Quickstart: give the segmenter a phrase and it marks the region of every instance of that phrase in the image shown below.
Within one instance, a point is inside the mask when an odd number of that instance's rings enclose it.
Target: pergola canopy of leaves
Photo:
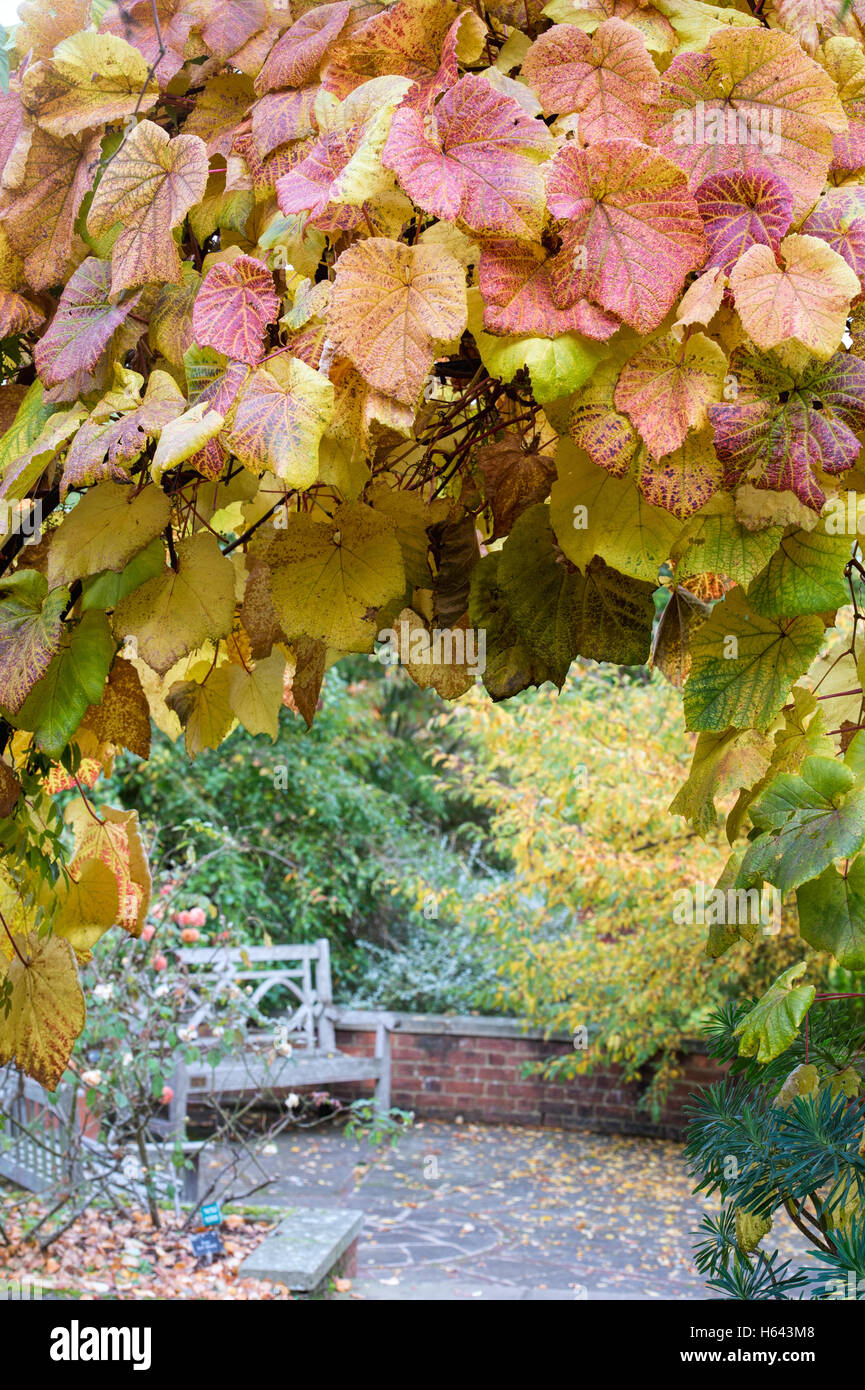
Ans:
[[[312,721],[325,668],[394,628],[411,678],[455,699],[473,683],[469,665],[431,659],[423,633],[484,631],[487,690],[495,701],[564,676],[577,656],[631,666],[651,660],[683,688],[686,726],[698,735],[692,773],[672,807],[703,832],[731,797],[729,887],[772,885],[798,895],[802,935],[853,970],[865,966],[865,780],[856,508],[865,402],[862,277],[865,272],[865,9],[862,0],[713,5],[694,0],[518,0],[279,3],[275,0],[27,0],[13,34],[10,88],[0,98],[0,522],[0,660],[2,867],[0,882],[0,1053],[50,1085],[60,1077],[85,1013],[76,967],[105,929],[142,931],[150,887],[135,818],[89,795],[120,746],[147,757],[152,720],[195,753],[220,744],[236,725],[272,737],[282,702]],[[791,974],[770,1004],[774,1043],[758,1020],[749,1045],[772,1051],[803,1018],[808,989]],[[62,821],[54,796],[76,790]]]

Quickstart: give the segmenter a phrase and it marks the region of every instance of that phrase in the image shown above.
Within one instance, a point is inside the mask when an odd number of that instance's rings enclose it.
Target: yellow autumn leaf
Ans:
[[[589,458],[568,439],[561,439],[556,457],[558,480],[552,487],[550,503],[551,522],[559,545],[566,556],[583,572],[595,554],[622,574],[653,582],[657,580],[658,569],[668,558],[673,545],[682,530],[682,524],[667,511],[649,504],[640,493],[631,477],[616,478],[593,464]]]
[[[166,705],[176,713],[184,729],[186,750],[190,758],[209,748],[217,748],[233,729],[235,721],[229,700],[230,665],[226,663],[210,669],[204,662],[193,668],[192,679],[174,683],[165,696]]]
[[[267,554],[271,570],[270,587],[278,620],[289,639],[303,635],[322,640],[339,651],[369,651],[373,647],[378,609],[401,594],[405,586],[405,571],[400,547],[390,520],[361,503],[351,503],[335,508],[332,521],[317,521],[307,514],[289,514],[285,528],[272,543]]]
[[[199,646],[208,638],[215,640],[225,636],[231,629],[234,612],[234,571],[230,560],[222,555],[216,538],[208,532],[199,532],[180,543],[177,549],[177,569],[166,569],[163,574],[149,580],[121,600],[114,613],[114,629],[120,639],[133,638],[137,646],[137,654],[160,674],[165,674],[176,661]]]
[[[88,212],[87,226],[92,236],[102,236],[120,222],[121,228],[112,250],[112,294],[119,294],[121,290],[159,281],[182,282],[182,264],[171,231],[204,195],[210,166],[204,142],[197,136],[180,134],[172,139],[164,129],[146,119],[134,127],[105,169]]]
[[[258,367],[241,389],[236,406],[232,428],[227,440],[230,449],[251,472],[259,474],[268,469],[289,486],[301,489],[311,486],[318,476],[318,449],[320,441],[333,416],[335,389],[326,376],[299,359],[285,354],[271,359],[266,367]]]
[[[169,498],[157,487],[146,487],[139,491],[132,487],[109,481],[96,485],[85,494],[53,534],[48,560],[49,585],[69,584],[75,579],[107,570],[121,571],[129,560],[165,529],[170,518],[171,508]]]
[[[66,38],[56,46],[50,58],[31,65],[24,72],[21,83],[22,103],[39,125],[53,136],[62,138],[150,109],[158,99],[159,89],[142,54],[122,38],[113,35],[84,31]]]
[[[286,664],[285,656],[276,649],[269,656],[259,661],[249,670],[240,665],[231,665],[229,672],[229,698],[231,710],[247,732],[253,735],[266,732],[274,742],[278,734],[278,718],[283,699],[283,683]]]
[[[65,887],[53,925],[54,934],[69,941],[79,960],[84,963],[91,958],[93,944],[117,921],[120,907],[117,881],[108,864],[98,859],[80,861],[77,874]]]
[[[759,350],[769,350],[793,340],[821,359],[828,360],[841,344],[851,300],[860,294],[859,278],[842,257],[818,237],[793,234],[782,240],[779,251],[784,266],[778,264],[775,254],[768,246],[754,245],[738,260],[730,275],[730,283],[736,307],[746,331]]]
[[[73,877],[78,876],[84,863],[93,860],[101,860],[110,870],[116,882],[119,902],[117,922],[134,937],[140,935],[149,905],[152,884],[146,855],[140,838],[137,810],[125,811],[105,805],[95,807],[79,798],[70,804],[65,813],[65,818],[74,835],[74,854],[69,867]]]
[[[8,1011],[0,1013],[0,1064],[15,1063],[51,1092],[56,1088],[67,1066],[73,1046],[85,1023],[85,1002],[79,981],[74,952],[69,942],[58,936],[41,937],[34,932],[16,939],[14,952],[9,960],[0,960],[0,979],[10,990]]]
[[[158,483],[167,470],[188,459],[219,433],[224,423],[224,416],[209,407],[205,400],[193,406],[163,428],[154,454],[151,470],[154,481]]]

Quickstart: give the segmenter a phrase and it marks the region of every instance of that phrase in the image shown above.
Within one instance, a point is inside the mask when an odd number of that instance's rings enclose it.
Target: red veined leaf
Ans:
[[[865,279],[865,189],[854,186],[828,189],[801,228],[802,234],[820,237],[837,253],[842,256],[859,278],[861,285]]]
[[[41,379],[47,387],[58,385],[74,374],[88,372],[96,363],[113,338],[115,332],[140,300],[140,292],[132,295],[123,303],[116,304],[111,301],[111,264],[89,256],[69,279],[49,328],[34,348],[34,359]]]
[[[747,172],[767,166],[791,188],[796,216],[804,215],[824,187],[832,150],[832,135],[844,133],[848,124],[831,77],[789,35],[760,28],[723,28],[710,36],[704,53],[678,53],[663,76],[660,102],[652,119],[654,142],[688,174],[690,186],[696,188],[715,172]]]
[[[589,337],[605,340],[619,328],[619,320],[575,293],[568,295],[572,302],[566,305],[557,305],[550,270],[550,256],[541,245],[506,239],[493,239],[483,245],[479,265],[479,285],[484,303],[484,327],[495,334],[527,334],[552,337],[568,332],[577,332]]]
[[[329,48],[339,35],[352,11],[348,0],[338,0],[338,3],[323,4],[304,13],[280,38],[271,50],[255,81],[256,92],[263,93],[283,88],[302,88],[316,78],[321,64]]]
[[[714,431],[716,451],[724,464],[724,486],[731,489],[746,480],[758,488],[794,492],[803,504],[819,512],[826,500],[816,469],[835,476],[854,465],[862,448],[854,432],[865,428],[865,363],[857,357],[840,351],[827,363],[811,362],[801,373],[785,368],[774,356],[759,356],[742,347],[735,350],[730,361],[730,370],[737,382],[737,400],[709,406],[708,414]]]
[[[565,264],[565,282],[568,274],[564,251],[572,257],[574,287],[643,333],[657,327],[676,299],[687,274],[705,260],[706,245],[697,205],[680,170],[656,151],[630,141],[603,141],[583,150],[570,143],[560,150],[547,169],[547,199],[551,213],[569,223],[563,231],[565,245],[559,264]]]
[[[523,62],[522,73],[538,96],[546,115],[579,112],[578,139],[584,145],[599,139],[631,138],[641,140],[645,137],[648,108],[657,102],[661,80],[639,32],[619,18],[612,18],[601,24],[591,38],[573,24],[556,25],[536,40]]]
[[[233,261],[216,263],[207,274],[195,300],[192,318],[196,341],[203,346],[211,346],[228,357],[253,366],[261,360],[267,326],[276,319],[280,302],[275,291],[272,274],[264,264],[256,258],[242,254]]]
[[[426,119],[418,109],[404,106],[396,112],[383,154],[383,164],[395,171],[402,187],[423,210],[444,219],[460,219],[473,232],[488,234],[503,233],[533,240],[541,233],[544,212],[543,183],[539,162],[550,153],[553,144],[545,125],[527,115],[515,100],[496,91],[484,78],[468,74],[449,90]]]
[[[792,222],[793,198],[786,184],[766,169],[755,168],[749,172],[724,173],[713,175],[696,189],[695,198],[704,224],[709,250],[708,266],[717,266],[727,275],[742,254],[753,245],[766,245],[776,251]]]

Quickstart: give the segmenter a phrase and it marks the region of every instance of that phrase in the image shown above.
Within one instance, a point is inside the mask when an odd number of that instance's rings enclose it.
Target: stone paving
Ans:
[[[419,1122],[392,1148],[373,1150],[333,1127],[284,1135],[262,1163],[275,1181],[257,1200],[275,1204],[337,1205],[362,1209],[366,1218],[358,1249],[358,1272],[344,1298],[446,1300],[705,1299],[708,1293],[690,1261],[691,1234],[708,1204],[693,1197],[678,1145],[652,1140],[543,1129]],[[783,1238],[783,1254],[795,1256],[802,1248],[791,1226]]]

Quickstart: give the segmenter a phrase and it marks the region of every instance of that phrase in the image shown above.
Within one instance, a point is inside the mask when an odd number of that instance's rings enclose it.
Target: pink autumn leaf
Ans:
[[[277,316],[279,304],[271,273],[261,261],[248,255],[240,255],[234,261],[218,263],[207,274],[196,298],[193,310],[193,326],[197,342],[203,346],[211,346],[228,357],[255,366],[261,359],[266,328]]]
[[[266,0],[213,0],[206,10],[206,21],[202,29],[202,37],[205,44],[214,56],[224,61],[240,50],[244,45],[267,25],[268,15]]]
[[[334,46],[322,71],[322,80],[325,87],[341,100],[366,80],[387,74],[404,76],[421,85],[433,82],[441,64],[443,46],[454,19],[455,6],[436,0],[399,0],[379,10],[366,19],[353,23]],[[362,16],[366,6],[355,8],[355,17]]]
[[[804,215],[824,186],[832,155],[832,136],[847,131],[847,121],[830,74],[805,54],[794,37],[773,29],[726,27],[712,34],[703,53],[679,52],[662,77],[660,102],[651,117],[651,141],[686,172],[692,189],[717,172],[748,172],[768,166],[791,188],[796,216]]]
[[[563,222],[564,252],[572,257],[574,282],[581,292],[644,334],[657,327],[676,300],[687,274],[701,265],[707,254],[702,222],[683,173],[656,151],[632,141],[602,141],[584,150],[570,143],[561,149],[547,168],[547,198],[550,211]]]
[[[579,138],[581,145],[607,138],[644,139],[648,108],[659,100],[660,78],[640,33],[630,24],[613,17],[600,25],[591,37],[573,24],[556,25],[537,39],[523,62],[522,73],[538,97],[546,115],[579,113]]]
[[[404,106],[413,106],[428,113],[438,97],[456,84],[459,79],[459,68],[461,59],[468,66],[478,54],[482,46],[482,39],[477,42],[477,50],[470,59],[461,49],[468,20],[478,24],[478,17],[472,10],[463,10],[452,23],[443,41],[441,52],[441,60],[437,71],[432,76],[418,79],[405,97]]]
[[[121,304],[113,303],[111,297],[111,263],[89,256],[71,276],[64,290],[54,317],[47,331],[35,346],[34,359],[43,384],[48,387],[59,385],[74,375],[88,372],[96,363],[118,329],[141,298],[138,291]]]
[[[315,79],[328,49],[341,32],[352,9],[347,0],[339,0],[339,3],[324,4],[302,15],[280,38],[270,52],[255,81],[256,92],[262,93],[285,88],[301,88]]]
[[[725,274],[729,274],[739,257],[753,245],[765,245],[776,251],[791,224],[793,211],[793,197],[786,183],[765,169],[755,169],[749,172],[735,172],[712,175],[695,191],[695,198],[704,224],[709,250],[708,266],[719,267]]]
[[[314,101],[319,90],[317,83],[298,90],[283,91],[264,94],[252,107],[252,135],[256,150],[262,159],[280,146],[288,142],[307,138],[315,133],[313,114]]]
[[[854,431],[865,429],[865,361],[841,351],[824,363],[813,361],[799,373],[786,368],[771,355],[759,356],[740,346],[730,358],[730,371],[739,383],[736,402],[712,404],[708,410],[717,453],[724,466],[724,487],[731,489],[746,480],[758,488],[793,492],[803,504],[819,512],[825,501],[825,493],[814,470],[820,469],[834,476],[855,464],[861,447]]]
[[[865,168],[865,100],[845,102],[845,109],[848,119],[848,129],[842,134],[836,134],[833,138],[831,173],[846,177]]]
[[[865,279],[865,189],[857,186],[829,188],[800,229],[802,234],[818,237],[823,240],[837,253],[842,256],[859,278],[861,284]]]
[[[334,182],[348,163],[352,154],[343,135],[338,130],[318,138],[311,146],[303,159],[278,180],[276,187],[280,210],[285,216],[305,212],[314,221],[322,216],[330,204]],[[346,209],[355,219],[358,215],[354,209]]]
[[[507,237],[488,241],[482,248],[479,266],[479,285],[484,304],[484,327],[492,333],[537,335],[551,338],[563,333],[576,332],[597,339],[608,339],[619,326],[619,320],[573,292],[568,297],[571,301],[563,306],[556,302],[550,271],[551,259],[541,245],[522,242]]]
[[[460,219],[472,232],[489,235],[504,233],[531,240],[541,234],[544,212],[543,185],[540,163],[552,150],[552,138],[543,123],[527,115],[516,100],[497,91],[483,77],[467,74],[443,97],[426,120],[419,110],[405,105],[396,112],[384,150],[382,164],[394,171],[404,190],[424,211],[446,220]]]
[[[212,356],[199,358],[192,373],[188,380],[190,405],[197,405],[204,401],[212,410],[226,416],[249,373],[246,364],[238,361],[227,362],[214,352]]]

